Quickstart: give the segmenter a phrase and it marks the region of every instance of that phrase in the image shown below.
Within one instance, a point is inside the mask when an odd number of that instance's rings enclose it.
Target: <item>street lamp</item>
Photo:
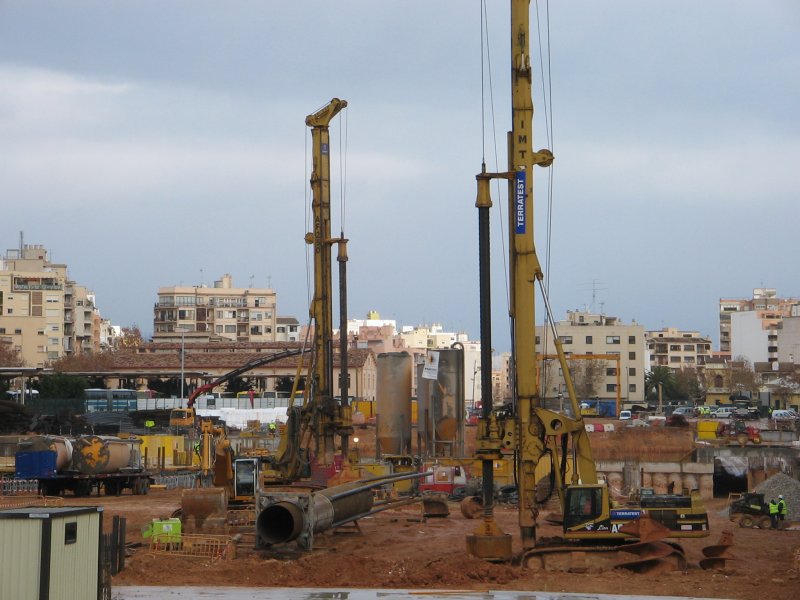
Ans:
[[[180,393],[181,405],[182,407],[184,396],[184,381],[185,359],[185,338],[186,328],[176,328],[176,332],[180,332],[181,336],[180,369]]]
[[[472,405],[471,407],[473,411],[475,410],[476,398],[475,399],[476,391],[476,382],[477,372],[481,371],[481,367],[477,365],[477,361],[475,361],[473,365],[472,390]]]

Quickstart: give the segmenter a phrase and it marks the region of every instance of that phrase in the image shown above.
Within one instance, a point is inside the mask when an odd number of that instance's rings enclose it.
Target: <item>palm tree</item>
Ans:
[[[663,366],[657,366],[645,373],[645,393],[646,397],[658,398],[659,385],[661,387],[663,399],[666,400],[675,396],[676,380],[674,373],[669,367]]]

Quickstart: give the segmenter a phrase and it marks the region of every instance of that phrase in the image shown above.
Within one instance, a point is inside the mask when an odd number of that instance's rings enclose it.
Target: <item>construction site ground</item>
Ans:
[[[725,501],[720,499],[708,505],[713,534],[710,538],[681,540],[690,564],[687,571],[656,575],[642,575],[621,571],[577,573],[531,573],[517,566],[484,562],[467,554],[465,538],[479,525],[477,521],[463,518],[456,503],[451,503],[449,517],[423,519],[419,504],[386,511],[359,521],[358,527],[348,526],[316,536],[316,549],[309,553],[272,554],[253,550],[252,537],[245,534],[233,561],[150,555],[146,542],[128,558],[125,569],[113,579],[113,585],[293,587],[419,588],[465,590],[515,590],[646,595],[666,595],[753,599],[797,598],[800,581],[800,565],[797,561],[800,531],[776,531],[735,528],[733,554],[738,558],[721,571],[700,570],[701,549],[715,541],[722,530],[732,525],[723,515]],[[147,496],[96,497],[79,499],[68,498],[66,504],[103,504],[108,525],[113,514],[127,517],[128,542],[142,542],[139,528],[155,517],[167,517],[179,506],[180,490],[154,490]],[[501,529],[514,535],[515,550],[518,544],[516,507],[498,506],[494,512]],[[544,526],[541,535],[557,535],[556,527]]]
[[[381,512],[350,525],[315,536],[315,550],[306,554],[293,550],[277,553],[254,550],[254,533],[247,528],[238,546],[238,556],[231,560],[151,555],[146,540],[142,540],[140,529],[155,518],[168,518],[180,505],[181,490],[154,489],[146,496],[65,498],[65,505],[99,504],[105,507],[105,525],[109,529],[113,514],[127,517],[128,541],[135,545],[124,570],[113,579],[114,586],[223,586],[337,588],[411,588],[465,590],[504,590],[733,598],[751,600],[797,598],[800,587],[800,531],[778,531],[740,528],[727,520],[727,497],[706,502],[712,534],[706,538],[679,540],[688,557],[688,570],[643,575],[621,570],[582,573],[532,572],[511,564],[494,564],[472,557],[466,552],[466,536],[474,532],[480,521],[463,518],[457,503],[451,501],[449,517],[423,519],[421,504],[413,504]],[[615,435],[593,436],[592,443],[597,455],[615,454],[627,445],[639,455],[648,447],[658,453],[682,452],[693,443],[690,431],[619,432]],[[734,531],[734,545],[731,552],[735,557],[723,570],[709,571],[699,568],[703,548],[715,543],[725,528]],[[520,550],[517,507],[499,504],[493,513],[500,528],[513,536],[515,552]],[[358,430],[360,450],[367,456],[374,451],[374,430]],[[539,536],[558,536],[559,528],[542,523]],[[474,428],[468,428],[467,446],[474,435]]]

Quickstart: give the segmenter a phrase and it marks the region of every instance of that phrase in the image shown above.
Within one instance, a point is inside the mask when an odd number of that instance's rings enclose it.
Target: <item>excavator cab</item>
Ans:
[[[563,525],[565,537],[569,539],[578,539],[590,537],[596,537],[600,533],[607,535],[611,530],[610,505],[607,485],[601,484],[584,484],[582,485],[571,485],[566,488],[564,496],[564,506]]]
[[[234,463],[234,499],[246,499],[251,501],[256,495],[256,491],[258,483],[258,468],[259,460],[256,458],[244,458],[240,459],[236,459]]]

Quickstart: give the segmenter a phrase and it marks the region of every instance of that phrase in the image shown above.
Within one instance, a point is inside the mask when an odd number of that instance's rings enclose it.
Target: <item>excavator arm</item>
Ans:
[[[237,368],[226,373],[214,380],[197,388],[187,399],[187,408],[193,408],[198,397],[206,393],[211,392],[214,388],[227,382],[242,374],[260,366],[281,360],[288,357],[301,355],[308,350],[302,349],[294,349],[272,354],[252,360]]]

